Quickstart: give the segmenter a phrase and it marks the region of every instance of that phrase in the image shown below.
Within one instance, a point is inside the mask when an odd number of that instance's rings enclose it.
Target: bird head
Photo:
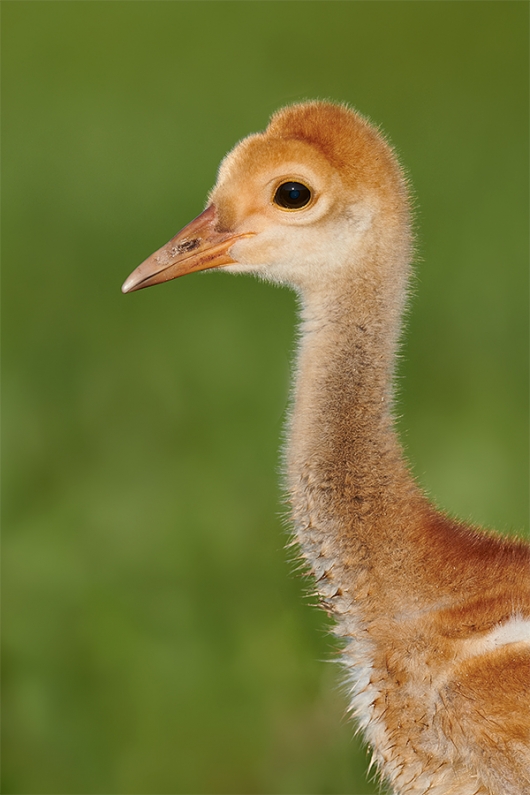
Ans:
[[[288,284],[302,291],[342,278],[345,273],[373,266],[373,252],[380,247],[409,248],[408,206],[406,183],[391,149],[379,132],[359,114],[344,106],[325,102],[310,102],[290,106],[275,113],[265,131],[245,137],[223,160],[205,211],[138,267],[124,283],[122,292],[130,292],[200,270],[220,268],[230,272],[251,273],[271,281]]]

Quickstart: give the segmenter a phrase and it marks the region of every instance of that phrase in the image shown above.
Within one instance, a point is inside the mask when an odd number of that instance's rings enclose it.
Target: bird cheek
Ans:
[[[262,254],[259,242],[255,237],[251,239],[243,239],[236,241],[229,251],[231,257],[237,265],[252,267],[259,264],[263,264]],[[230,267],[231,270],[235,270],[235,268]]]

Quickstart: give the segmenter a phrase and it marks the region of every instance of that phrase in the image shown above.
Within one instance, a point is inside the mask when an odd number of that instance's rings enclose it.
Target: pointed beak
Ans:
[[[214,205],[210,205],[207,209],[185,227],[164,246],[154,253],[133,271],[122,286],[122,292],[127,293],[167,281],[196,271],[220,267],[234,263],[228,252],[231,247],[237,240],[252,236],[253,233],[234,234],[226,231],[221,232],[216,229],[217,213]]]

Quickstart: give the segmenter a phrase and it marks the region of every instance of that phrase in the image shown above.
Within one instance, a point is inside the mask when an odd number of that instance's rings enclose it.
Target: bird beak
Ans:
[[[196,271],[220,267],[234,263],[228,252],[232,245],[239,239],[252,236],[250,232],[239,234],[217,231],[216,226],[218,220],[215,206],[211,204],[208,208],[185,227],[164,246],[154,253],[133,271],[122,286],[122,292],[127,293],[167,281]]]

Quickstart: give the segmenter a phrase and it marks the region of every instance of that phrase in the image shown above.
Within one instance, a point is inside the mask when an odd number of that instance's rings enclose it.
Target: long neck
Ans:
[[[403,593],[404,582],[412,583],[418,520],[424,501],[404,462],[392,422],[392,378],[406,277],[385,283],[385,279],[352,275],[323,295],[309,292],[304,295],[301,316],[301,336],[287,464],[289,489],[298,541],[319,582],[319,589],[325,598],[334,588],[359,602],[367,586],[374,595],[379,588],[387,594]]]

